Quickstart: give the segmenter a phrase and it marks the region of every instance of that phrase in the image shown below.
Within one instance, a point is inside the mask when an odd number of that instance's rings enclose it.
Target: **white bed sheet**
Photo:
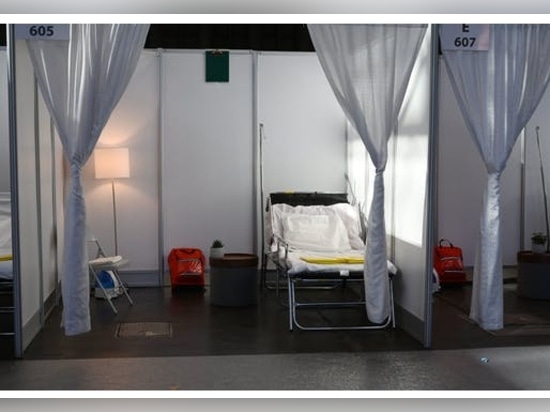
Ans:
[[[361,260],[365,255],[365,245],[361,235],[360,217],[357,208],[345,203],[340,203],[328,206],[317,205],[311,206],[291,206],[287,204],[278,204],[272,205],[266,228],[269,240],[274,236],[281,239],[290,244],[285,235],[285,218],[296,215],[317,217],[322,216],[335,216],[341,223],[343,232],[331,229],[333,236],[342,237],[347,235],[349,249],[334,251],[324,248],[325,244],[331,244],[326,237],[329,233],[324,233],[315,240],[322,242],[311,249],[296,248],[290,247],[286,256],[284,250],[280,250],[279,261],[284,261],[288,274],[293,275],[306,272],[363,272],[365,263],[312,263],[301,258],[305,257],[328,258],[351,258],[351,260]],[[387,260],[388,271],[393,274],[397,274],[397,268],[392,262]],[[276,244],[270,244],[271,251],[276,257],[277,253]],[[312,228],[313,233],[322,229]]]

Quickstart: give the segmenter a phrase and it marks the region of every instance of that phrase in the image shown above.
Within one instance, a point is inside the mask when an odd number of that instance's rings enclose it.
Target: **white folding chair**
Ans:
[[[107,292],[103,284],[99,278],[99,274],[103,271],[111,272],[118,282],[119,286],[132,306],[134,303],[120,277],[119,273],[119,269],[129,264],[129,260],[124,258],[121,256],[108,256],[104,251],[99,241],[91,231],[87,228],[87,241],[95,247],[96,251],[95,257],[88,262],[90,272],[92,275],[95,282],[101,289],[105,298],[109,303],[116,315],[118,313],[117,309],[113,302],[111,294]]]

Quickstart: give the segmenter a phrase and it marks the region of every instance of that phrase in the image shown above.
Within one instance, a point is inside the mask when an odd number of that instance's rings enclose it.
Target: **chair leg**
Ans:
[[[114,270],[112,271],[120,285],[124,294],[132,306],[134,305],[134,303],[132,299],[128,293],[126,288],[120,278],[119,274],[117,270]]]
[[[98,284],[99,285],[106,299],[109,303],[111,307],[115,314],[118,314],[116,307],[112,301],[111,297],[108,294],[103,285],[99,280],[97,274],[93,268],[91,268],[91,270],[95,279],[97,285]]]

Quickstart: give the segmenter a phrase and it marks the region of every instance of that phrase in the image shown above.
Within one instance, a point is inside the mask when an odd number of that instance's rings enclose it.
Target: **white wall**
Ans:
[[[163,126],[162,145],[162,173],[164,248],[165,259],[173,248],[200,248],[207,257],[213,239],[220,239],[226,244],[226,253],[236,252],[249,253],[254,252],[254,214],[253,109],[252,54],[247,52],[230,52],[229,83],[205,83],[205,51],[192,51],[167,51],[163,54],[162,89],[162,122]]]
[[[260,159],[262,181],[258,183],[257,193],[263,193],[263,207],[270,193],[284,191],[346,192],[346,118],[328,82],[315,53],[271,52],[260,52],[257,59],[257,97],[258,123],[263,125],[263,132],[258,136],[256,148]],[[261,232],[262,224],[257,222],[259,250],[263,238]],[[263,215],[259,210],[258,216],[263,219]]]
[[[345,172],[346,174],[345,115],[335,97],[315,53],[269,53],[261,52],[258,58],[258,122],[264,125],[263,152],[263,181],[264,197],[275,191],[312,191],[341,192],[346,190]]]
[[[159,229],[158,225],[159,171],[159,59],[157,53],[144,50],[126,90],[109,119],[95,147],[128,147],[130,159],[130,179],[117,179],[115,183],[117,218],[118,253],[128,258],[131,262],[125,269],[131,272],[146,272],[158,277],[159,259]],[[88,225],[100,241],[107,253],[115,254],[114,227],[111,180],[95,179],[94,159],[92,155],[84,167],[82,178],[85,194]],[[132,277],[123,279],[132,284]],[[134,278],[140,273],[133,273]]]
[[[483,197],[487,180],[487,174],[485,166],[471,136],[468,131],[450,84],[442,57],[440,63],[440,109],[438,175],[438,239],[445,238],[463,249],[465,266],[473,266],[479,237],[480,221]],[[516,143],[501,178],[501,206],[502,256],[504,265],[515,265],[520,239],[521,205],[521,160],[520,145]],[[527,214],[531,213],[528,209]]]

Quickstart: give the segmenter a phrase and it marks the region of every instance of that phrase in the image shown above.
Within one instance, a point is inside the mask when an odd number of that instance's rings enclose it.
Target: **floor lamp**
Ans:
[[[115,179],[122,178],[130,178],[129,157],[129,148],[100,148],[94,150],[95,179],[111,179],[112,193],[112,200],[114,227],[114,235],[115,255],[118,255],[117,219],[116,206]]]

